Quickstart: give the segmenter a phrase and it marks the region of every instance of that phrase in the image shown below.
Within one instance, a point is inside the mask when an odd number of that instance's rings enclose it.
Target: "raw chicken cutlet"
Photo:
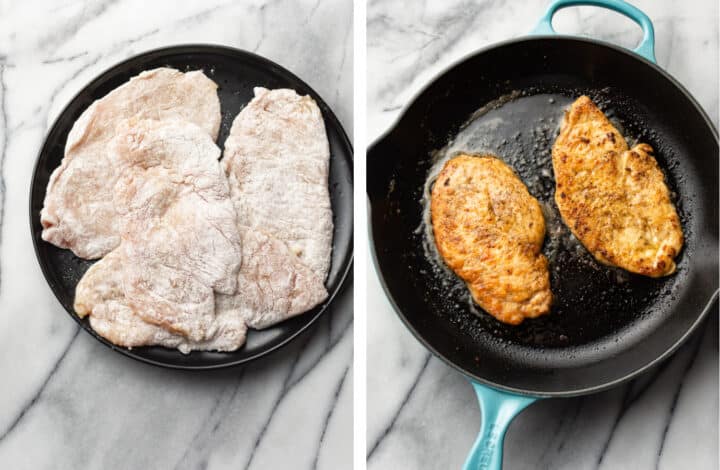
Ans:
[[[75,310],[81,318],[89,315],[90,326],[99,334],[114,344],[125,347],[158,346],[178,349],[182,352],[187,353],[193,350],[207,350],[234,351],[245,342],[247,328],[244,320],[233,311],[218,311],[211,323],[212,329],[205,334],[205,338],[199,341],[192,340],[180,333],[174,333],[168,329],[146,321],[130,306],[123,289],[123,278],[126,263],[120,250],[116,249],[92,266],[85,274],[76,289]]]
[[[250,328],[263,329],[309,310],[325,300],[328,294],[321,279],[296,256],[292,254],[284,243],[260,231],[240,226],[243,262],[238,277],[238,289],[235,295],[218,294],[215,298],[216,315],[224,317],[238,317],[243,319]]]
[[[122,238],[121,245],[92,267],[79,283],[76,291],[75,308],[80,317],[90,314],[90,324],[115,344],[129,347],[156,344],[177,347],[186,352],[192,349],[234,350],[241,346],[245,337],[245,322],[236,315],[215,315],[215,293],[235,294],[241,261],[240,237],[226,177],[218,161],[220,151],[205,130],[189,122],[173,121],[131,120],[120,124],[117,129],[118,136],[109,145],[110,154],[126,167],[114,185],[112,200],[115,206]]]
[[[241,223],[248,227],[258,229],[282,242],[324,281],[330,265],[333,230],[332,213],[328,187],[329,157],[329,146],[322,115],[315,101],[310,96],[301,96],[292,90],[255,88],[255,97],[239,114],[234,121],[225,145],[223,164],[229,179],[232,197]]]
[[[187,352],[198,349],[232,351],[244,344],[247,328],[264,328],[309,310],[327,298],[324,282],[331,258],[332,220],[328,188],[329,147],[320,110],[311,98],[298,96],[293,90],[256,90],[256,98],[237,116],[227,140],[223,167],[217,162],[218,150],[207,133],[194,124],[171,120],[128,119],[117,125],[107,148],[118,172],[109,193],[121,244],[91,268],[77,286],[75,308],[80,317],[89,316],[90,324],[97,332],[115,344],[128,347],[159,345]]]
[[[604,264],[619,267],[631,272],[652,277],[666,276],[675,272],[676,266],[674,259],[683,247],[683,235],[679,219],[663,175],[655,159],[651,145],[641,143],[630,149],[623,137],[607,118],[587,96],[582,96],[575,101],[565,113],[560,132],[551,151],[556,183],[555,200],[564,221],[571,231],[597,260]]]
[[[255,97],[236,118],[226,141],[223,162],[229,180],[232,200],[237,211],[244,261],[239,274],[237,295],[231,296],[218,296],[218,310],[237,309],[252,328],[264,328],[310,309],[327,298],[324,282],[329,268],[332,245],[332,214],[328,188],[329,148],[322,115],[314,100],[287,89],[271,90],[255,88]]]
[[[445,263],[465,282],[473,298],[482,308],[501,322],[516,325],[528,318],[534,318],[549,312],[552,300],[547,260],[540,252],[545,234],[545,221],[538,201],[531,196],[523,183],[508,165],[493,156],[474,156],[462,154],[447,161],[434,183],[431,194],[431,220],[436,246]]]
[[[43,239],[57,246],[70,249],[80,258],[95,259],[103,256],[120,244],[119,220],[112,201],[114,184],[123,172],[120,164],[107,149],[109,143],[117,134],[117,124],[128,118],[167,120],[176,119],[195,123],[213,140],[217,138],[221,116],[216,84],[200,71],[183,73],[169,68],[158,68],[140,74],[95,102],[83,112],[69,133],[62,162],[50,177],[41,217]]]

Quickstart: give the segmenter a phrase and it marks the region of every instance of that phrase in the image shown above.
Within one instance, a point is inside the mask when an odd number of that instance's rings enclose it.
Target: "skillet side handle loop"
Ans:
[[[481,426],[478,436],[462,470],[501,470],[503,457],[503,444],[506,431],[515,416],[521,411],[538,399],[537,398],[512,394],[494,389],[484,385],[471,381],[477,395],[481,411]]]
[[[557,34],[552,26],[552,19],[555,13],[561,9],[573,6],[593,6],[613,10],[629,18],[639,25],[643,31],[643,37],[640,43],[633,51],[644,58],[653,63],[656,63],[654,41],[654,27],[649,17],[643,12],[634,6],[622,0],[553,0],[548,7],[545,13],[540,19],[535,28],[531,31],[530,35],[550,35]]]

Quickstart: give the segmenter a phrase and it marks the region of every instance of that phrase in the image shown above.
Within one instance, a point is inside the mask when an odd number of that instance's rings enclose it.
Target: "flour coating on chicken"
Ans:
[[[238,290],[236,295],[216,295],[216,313],[228,316],[233,311],[245,320],[250,328],[261,329],[270,326],[294,316],[305,312],[323,301],[328,295],[321,278],[301,262],[299,258],[292,253],[284,243],[257,230],[239,227],[242,238],[243,262],[238,277]]]
[[[311,269],[324,280],[327,275],[330,264],[333,228],[332,213],[328,187],[329,157],[329,146],[321,111],[311,96],[299,96],[295,91],[287,89],[269,90],[255,87],[255,97],[239,114],[233,123],[230,134],[226,141],[223,162],[230,182],[231,194],[241,222],[248,227],[261,229],[265,233],[283,242]]]
[[[69,133],[62,162],[50,177],[41,217],[43,239],[57,246],[70,249],[80,258],[95,259],[108,253],[120,243],[119,221],[112,202],[114,182],[123,174],[120,164],[108,150],[109,143],[117,134],[117,126],[127,118],[166,120],[184,120],[198,125],[214,140],[218,134],[221,116],[216,84],[200,71],[182,72],[166,67],[143,72],[90,105],[80,116]]]
[[[243,238],[243,262],[238,279],[238,293],[233,296],[219,296],[219,310],[238,310],[252,328],[263,328],[308,310],[328,298],[324,283],[330,264],[333,225],[328,187],[329,147],[321,111],[311,97],[298,95],[295,91],[286,89],[271,90],[255,88],[255,97],[237,116],[225,145],[223,164],[228,175],[232,198],[238,214],[239,229]]]
[[[216,293],[235,294],[237,287],[237,277],[241,261],[240,236],[226,178],[218,160],[219,150],[204,130],[190,123],[178,121],[131,120],[119,125],[119,133],[109,147],[115,158],[126,165],[126,170],[113,187],[113,201],[121,222],[122,241],[120,246],[91,268],[79,284],[76,293],[76,310],[80,316],[90,314],[91,325],[101,334],[117,344],[131,346],[155,344],[172,345],[186,351],[193,349],[235,350],[245,341],[245,322],[236,315],[216,316],[215,299]]]
[[[244,344],[247,328],[264,328],[311,309],[328,297],[324,282],[330,266],[333,225],[328,187],[329,147],[321,112],[312,98],[299,96],[294,91],[256,89],[256,96],[236,118],[226,143],[223,164],[218,163],[219,151],[207,130],[183,119],[144,119],[136,116],[115,124],[113,137],[103,144],[114,167],[103,188],[113,217],[112,233],[119,237],[112,250],[86,273],[76,289],[75,309],[81,317],[87,316],[95,331],[117,345],[129,347],[158,345],[188,352],[194,350],[234,351]]]
[[[119,250],[115,250],[91,267],[82,278],[76,289],[75,310],[81,318],[88,316],[91,327],[99,334],[114,344],[125,347],[160,346],[178,349],[185,353],[195,350],[208,350],[231,351],[238,349],[245,341],[247,328],[244,320],[233,312],[218,312],[215,316],[212,329],[202,341],[194,341],[180,334],[146,321],[129,306],[124,294],[122,277],[125,265]]]

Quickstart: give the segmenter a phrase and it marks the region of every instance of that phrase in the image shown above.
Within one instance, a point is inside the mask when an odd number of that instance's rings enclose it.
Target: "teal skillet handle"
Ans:
[[[462,470],[501,470],[502,466],[504,437],[508,427],[515,416],[521,411],[539,398],[517,395],[497,390],[487,386],[471,381],[479,401],[482,417],[481,427],[478,436]]]
[[[556,34],[552,26],[552,18],[557,11],[564,8],[574,6],[594,6],[613,10],[629,18],[639,25],[640,25],[643,31],[643,37],[638,47],[634,49],[634,52],[651,62],[656,63],[654,48],[654,30],[653,25],[649,17],[636,7],[622,0],[553,0],[548,7],[546,12],[541,18],[535,28],[530,34],[535,35],[547,35]]]

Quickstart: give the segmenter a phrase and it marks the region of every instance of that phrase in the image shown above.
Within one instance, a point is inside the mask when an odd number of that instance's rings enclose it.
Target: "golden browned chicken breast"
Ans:
[[[556,182],[555,200],[564,221],[572,232],[599,262],[651,277],[658,277],[672,274],[676,268],[674,259],[683,246],[683,236],[679,218],[664,180],[664,176],[653,156],[653,147],[642,143],[629,149],[623,137],[607,118],[586,95],[576,100],[565,114],[560,133],[553,147],[552,156]]]
[[[459,155],[446,163],[434,184],[431,196],[431,215],[433,231],[438,250],[445,262],[467,285],[474,300],[486,311],[502,322],[515,325],[527,318],[533,318],[548,312],[552,299],[546,258],[540,252],[545,234],[545,224],[539,203],[531,196],[523,183],[508,165],[493,156]]]

